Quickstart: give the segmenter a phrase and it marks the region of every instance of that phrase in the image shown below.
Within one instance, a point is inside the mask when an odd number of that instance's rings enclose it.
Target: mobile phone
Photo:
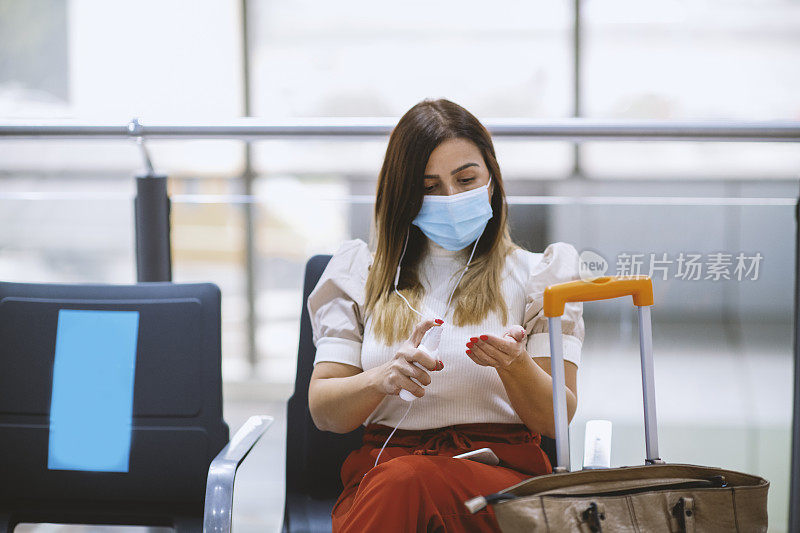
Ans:
[[[497,466],[500,462],[498,457],[496,455],[490,448],[486,447],[454,456],[454,458],[466,459],[471,460],[492,466]]]

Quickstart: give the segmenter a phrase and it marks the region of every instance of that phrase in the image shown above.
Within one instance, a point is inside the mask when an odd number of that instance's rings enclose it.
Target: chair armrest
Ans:
[[[229,533],[231,529],[234,483],[235,476],[239,466],[273,421],[273,417],[258,415],[249,418],[210,464],[207,481],[205,500],[203,533]]]

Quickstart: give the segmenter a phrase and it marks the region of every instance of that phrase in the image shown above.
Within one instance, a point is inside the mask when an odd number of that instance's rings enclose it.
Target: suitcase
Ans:
[[[547,317],[551,351],[557,463],[553,474],[531,478],[494,494],[474,498],[464,503],[473,514],[490,504],[503,532],[598,532],[603,531],[626,532],[762,532],[767,530],[767,498],[769,482],[761,477],[712,467],[680,464],[667,464],[659,457],[654,387],[650,308],[653,304],[652,280],[647,276],[605,276],[586,281],[580,280],[548,286],[544,295],[544,313]],[[641,466],[575,471],[570,470],[567,411],[564,379],[561,320],[566,302],[581,302],[616,298],[631,295],[638,310],[646,448],[646,463]]]

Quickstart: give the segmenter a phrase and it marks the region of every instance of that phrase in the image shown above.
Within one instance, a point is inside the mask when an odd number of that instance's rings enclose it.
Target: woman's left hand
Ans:
[[[505,370],[527,353],[525,339],[526,341],[525,329],[521,326],[512,326],[500,337],[488,334],[472,337],[466,345],[466,354],[476,363],[482,366],[490,366],[500,370]]]

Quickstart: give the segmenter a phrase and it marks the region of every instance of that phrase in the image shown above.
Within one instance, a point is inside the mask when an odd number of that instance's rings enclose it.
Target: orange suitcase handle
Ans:
[[[653,293],[651,277],[644,275],[637,275],[633,276],[604,276],[586,280],[579,280],[552,285],[545,288],[543,305],[545,317],[555,317],[563,315],[565,303],[591,301],[609,299],[631,295],[635,306],[648,306],[653,305]]]

